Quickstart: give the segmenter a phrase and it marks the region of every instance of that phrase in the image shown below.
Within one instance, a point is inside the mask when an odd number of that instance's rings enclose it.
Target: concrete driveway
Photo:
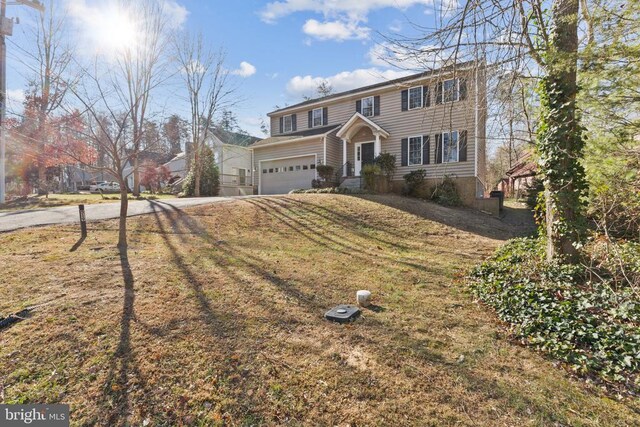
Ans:
[[[70,223],[79,223],[79,217],[78,206],[66,206],[60,207],[15,211],[0,213],[0,233],[30,227],[46,225]],[[128,217],[152,213],[154,209],[153,205],[162,205],[166,207],[179,209],[199,205],[228,202],[239,199],[257,197],[259,196],[239,196],[237,197],[191,198],[176,199],[129,201],[128,212]],[[101,204],[85,205],[85,210],[87,222],[119,218],[120,202]]]

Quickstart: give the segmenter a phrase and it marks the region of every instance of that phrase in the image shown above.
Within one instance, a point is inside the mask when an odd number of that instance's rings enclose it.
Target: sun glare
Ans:
[[[137,29],[134,21],[128,12],[122,8],[114,5],[109,7],[103,11],[103,15],[92,30],[96,45],[95,47],[99,52],[114,55],[119,53],[135,45],[137,37]]]

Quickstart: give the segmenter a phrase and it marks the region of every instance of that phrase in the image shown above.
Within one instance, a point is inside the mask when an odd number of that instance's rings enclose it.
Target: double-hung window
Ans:
[[[283,117],[283,132],[286,133],[291,132],[293,128],[293,120],[292,115],[288,115]]]
[[[408,90],[408,108],[409,110],[418,108],[422,108],[423,104],[423,86],[416,86],[418,87],[413,87]]]
[[[418,136],[414,137],[410,137],[408,141],[408,166],[415,165],[422,165],[422,152],[423,154],[422,145],[422,136]]]
[[[449,133],[442,133],[443,143],[443,163],[452,162],[459,162],[459,136],[457,130]]]
[[[366,117],[370,117],[374,116],[374,98],[375,97],[371,96],[370,97],[362,98],[361,103],[361,114]]]
[[[443,96],[442,103],[458,101],[460,96],[459,83],[459,79],[452,79],[446,80],[443,83],[442,98]]]
[[[323,122],[323,109],[321,108],[317,108],[312,111],[312,125],[313,127],[317,127],[322,126]]]

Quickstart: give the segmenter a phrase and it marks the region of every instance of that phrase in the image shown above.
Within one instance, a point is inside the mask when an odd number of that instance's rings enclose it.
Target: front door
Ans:
[[[360,176],[362,167],[367,164],[373,164],[375,156],[374,147],[374,142],[368,143],[359,143],[355,144],[355,176]]]

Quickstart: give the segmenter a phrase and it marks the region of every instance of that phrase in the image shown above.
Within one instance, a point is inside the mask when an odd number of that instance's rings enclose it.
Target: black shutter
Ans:
[[[407,166],[408,164],[408,138],[403,138],[401,141],[401,166]]]
[[[436,134],[435,137],[436,144],[435,149],[435,163],[437,164],[442,163],[443,153],[442,138],[442,134]]]
[[[424,135],[423,137],[422,144],[423,142],[422,164],[425,165],[430,163],[430,139],[429,135]]]
[[[311,110],[309,111],[308,112],[308,128],[312,128],[313,126],[313,111]]]
[[[292,131],[294,131],[294,133],[297,129],[297,114],[292,114]]]
[[[283,117],[280,117],[279,120],[279,133],[283,133]]]
[[[401,110],[403,111],[407,111],[408,109],[408,90],[403,90],[401,93]]]
[[[467,161],[467,132],[468,131],[464,130],[460,132],[459,137],[459,162],[463,162]]]
[[[428,86],[423,86],[423,107],[429,107],[430,105],[430,90]]]
[[[374,116],[376,116],[380,115],[380,96],[374,96]]]
[[[361,100],[357,100],[356,103],[356,112],[360,113],[362,112],[361,109]]]
[[[462,78],[459,81],[459,100],[465,100],[467,97],[467,80]]]
[[[443,87],[443,83],[442,82],[438,82],[436,86],[436,97],[435,104],[442,104]]]
[[[324,107],[322,111],[323,113],[323,125],[327,125],[328,123],[328,107]]]

